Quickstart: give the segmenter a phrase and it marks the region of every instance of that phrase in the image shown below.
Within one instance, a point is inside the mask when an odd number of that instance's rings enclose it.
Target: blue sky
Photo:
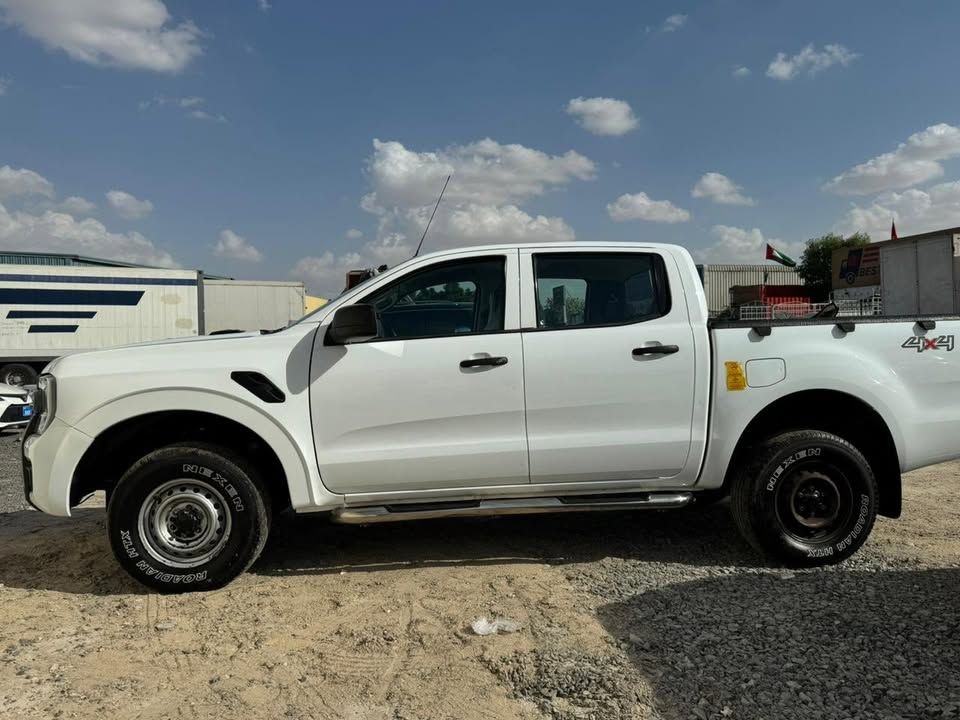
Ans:
[[[701,260],[761,262],[766,241],[796,255],[804,239],[824,232],[863,229],[882,240],[895,216],[901,235],[960,224],[960,94],[954,92],[960,5],[954,2],[563,2],[386,2],[316,3],[300,0],[179,2],[174,0],[0,0],[0,247],[70,252],[197,268],[244,277],[304,279],[314,292],[336,293],[348,268],[400,260],[411,252],[446,172],[454,172],[448,196],[426,242],[427,249],[485,242],[559,239],[664,241],[684,244]]]

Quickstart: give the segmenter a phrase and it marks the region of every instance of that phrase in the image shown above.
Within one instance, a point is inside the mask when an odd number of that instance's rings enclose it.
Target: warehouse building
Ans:
[[[714,317],[730,306],[730,289],[737,286],[792,285],[803,285],[802,280],[795,269],[775,264],[712,264],[696,265],[703,282],[710,316]]]

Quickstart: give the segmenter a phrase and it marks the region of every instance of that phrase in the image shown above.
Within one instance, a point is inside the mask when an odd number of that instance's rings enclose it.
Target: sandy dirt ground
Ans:
[[[789,572],[765,566],[739,539],[723,505],[670,513],[539,516],[350,527],[331,525],[319,518],[287,519],[254,569],[220,592],[175,596],[156,596],[135,583],[114,563],[105,535],[103,509],[95,498],[71,519],[52,518],[25,508],[0,514],[0,718],[220,718],[228,715],[251,718],[623,718],[745,716],[720,703],[723,690],[703,683],[702,697],[686,697],[634,647],[652,629],[617,603],[708,579],[740,578],[752,588],[766,578],[787,578],[775,592],[807,591]],[[946,599],[960,597],[960,464],[947,464],[908,475],[904,519],[880,520],[866,548],[850,564],[849,572],[938,572],[935,589],[950,584]],[[516,633],[479,637],[468,626],[480,616],[510,618],[522,626]],[[714,608],[721,626],[726,602],[737,603],[736,592]],[[935,697],[948,718],[953,697]],[[4,438],[0,452],[16,453],[13,443]],[[735,639],[740,629],[724,625],[720,631]],[[956,620],[943,631],[955,642]],[[19,477],[2,477],[0,484],[19,483]]]

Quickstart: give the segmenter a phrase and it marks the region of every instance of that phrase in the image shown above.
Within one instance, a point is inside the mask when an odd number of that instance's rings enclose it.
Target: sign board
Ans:
[[[857,248],[840,248],[833,251],[832,256],[832,288],[836,289],[879,285],[881,281],[880,246],[868,245]]]

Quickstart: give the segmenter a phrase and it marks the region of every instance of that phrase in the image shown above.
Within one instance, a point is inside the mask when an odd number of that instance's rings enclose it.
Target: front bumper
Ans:
[[[29,403],[16,402],[7,405],[0,410],[0,430],[26,426],[31,421],[33,406]],[[24,416],[24,408],[28,408],[31,415]]]
[[[71,516],[70,487],[77,466],[94,439],[55,417],[50,426],[40,435],[27,433],[22,445],[25,491],[28,502],[38,509],[51,515]]]

